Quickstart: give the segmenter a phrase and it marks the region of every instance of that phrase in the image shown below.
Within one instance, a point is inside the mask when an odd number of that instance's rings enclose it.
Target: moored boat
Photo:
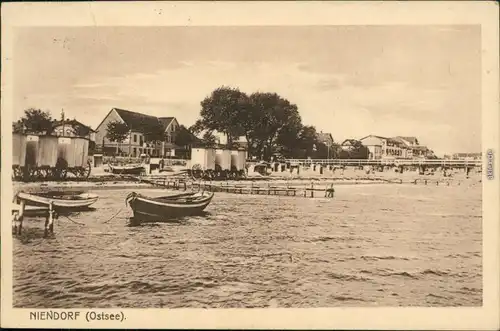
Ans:
[[[117,166],[113,166],[109,164],[110,165],[108,165],[111,171],[111,173],[116,174],[138,175],[144,174],[146,171],[145,167],[141,165],[133,165]]]
[[[135,223],[146,222],[159,222],[173,220],[181,217],[201,214],[205,208],[209,205],[215,193],[209,192],[194,192],[178,194],[168,196],[154,197],[150,197],[139,194],[135,192],[131,192],[126,198],[126,203],[132,208],[134,215],[133,220]]]
[[[79,192],[73,192],[69,193],[65,192],[32,193],[18,192],[15,197],[17,201],[24,200],[26,205],[47,207],[52,203],[53,207],[67,209],[76,209],[88,207],[96,202],[99,197],[95,194]]]

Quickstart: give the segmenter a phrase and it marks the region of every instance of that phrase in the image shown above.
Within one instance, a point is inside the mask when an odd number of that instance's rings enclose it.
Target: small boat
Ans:
[[[136,175],[140,175],[146,172],[146,170],[144,166],[140,165],[133,165],[117,166],[113,166],[109,164],[110,171],[114,174],[121,174]]]
[[[168,196],[154,197],[150,197],[139,194],[135,192],[131,192],[126,198],[126,202],[133,210],[135,222],[142,222],[166,221],[186,216],[196,215],[200,214],[210,203],[214,195],[212,192],[194,192],[178,194]]]
[[[77,192],[58,192],[32,193],[19,192],[16,196],[17,200],[25,200],[26,205],[48,207],[52,201],[54,208],[73,209],[88,207],[93,204],[98,200],[98,195],[89,193]]]

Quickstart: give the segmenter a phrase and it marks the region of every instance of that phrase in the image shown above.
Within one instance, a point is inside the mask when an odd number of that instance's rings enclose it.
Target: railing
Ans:
[[[322,164],[320,165],[341,165],[362,166],[366,165],[395,166],[405,165],[416,166],[426,166],[430,165],[439,166],[457,166],[461,167],[472,166],[482,166],[482,160],[465,160],[443,159],[287,159],[285,160],[293,165],[299,164],[304,165]]]

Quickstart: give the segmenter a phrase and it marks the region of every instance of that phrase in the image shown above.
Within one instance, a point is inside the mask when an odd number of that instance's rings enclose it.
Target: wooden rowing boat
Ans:
[[[144,166],[140,165],[135,165],[115,166],[109,165],[110,171],[114,174],[123,174],[136,175],[140,175],[146,172],[146,170]]]
[[[98,195],[89,193],[77,192],[70,192],[72,193],[62,192],[30,193],[19,192],[16,196],[17,200],[25,200],[26,205],[47,207],[52,203],[55,208],[73,209],[84,208],[88,207],[93,204],[98,200]]]
[[[150,197],[139,194],[135,192],[131,192],[126,198],[126,202],[131,208],[134,214],[133,221],[137,223],[144,222],[166,221],[176,219],[181,217],[201,214],[204,209],[209,205],[214,195],[212,192],[194,192],[158,197]]]

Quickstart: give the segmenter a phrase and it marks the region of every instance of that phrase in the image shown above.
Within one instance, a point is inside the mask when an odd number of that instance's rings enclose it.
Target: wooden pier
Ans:
[[[382,166],[397,167],[402,166],[425,167],[459,168],[480,167],[482,166],[482,160],[478,159],[470,160],[446,159],[286,159],[285,162],[293,165],[312,166],[310,165],[335,166]]]
[[[313,198],[322,197],[333,198],[335,194],[335,187],[346,185],[381,184],[403,184],[445,186],[450,186],[450,181],[437,179],[425,178],[412,179],[376,180],[377,181],[362,180],[352,182],[334,181],[312,181],[308,183],[271,183],[247,181],[237,183],[214,181],[197,181],[181,179],[141,179],[141,182],[148,183],[156,187],[175,190],[182,190],[220,192],[224,193],[254,195],[284,196],[308,198]],[[456,181],[456,185],[460,185],[460,181]]]

